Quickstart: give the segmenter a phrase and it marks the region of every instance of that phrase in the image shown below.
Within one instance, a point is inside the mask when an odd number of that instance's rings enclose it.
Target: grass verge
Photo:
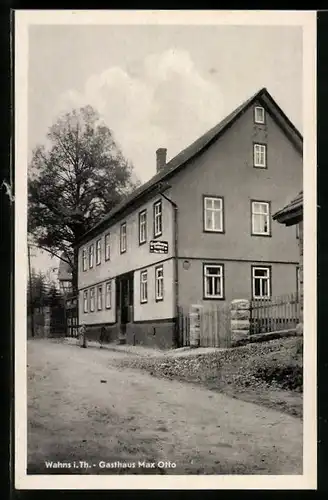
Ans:
[[[303,400],[302,396],[303,386],[303,343],[302,338],[292,337],[251,344],[221,351],[198,354],[191,356],[169,356],[129,358],[114,361],[118,366],[144,370],[154,376],[183,381],[201,385],[211,390],[218,391],[239,399],[259,404],[282,411],[294,416],[302,417]]]

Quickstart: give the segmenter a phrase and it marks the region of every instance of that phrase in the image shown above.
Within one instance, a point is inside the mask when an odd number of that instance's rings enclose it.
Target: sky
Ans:
[[[131,25],[127,26],[113,25],[30,25],[29,30],[28,110],[28,140],[29,158],[35,145],[44,143],[47,130],[61,113],[86,104],[95,106],[112,132],[125,157],[132,161],[137,175],[143,183],[155,174],[155,150],[165,146],[169,160],[223,118],[246,99],[263,87],[268,90],[297,128],[302,132],[302,28],[285,26],[253,26]],[[57,260],[35,251],[31,264],[37,269],[45,269],[59,265]]]

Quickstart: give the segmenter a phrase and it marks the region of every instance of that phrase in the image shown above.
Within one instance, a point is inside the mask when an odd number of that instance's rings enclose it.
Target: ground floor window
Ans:
[[[253,297],[254,299],[263,298],[269,298],[271,295],[271,290],[270,267],[262,267],[252,266],[252,283]]]
[[[110,281],[106,283],[105,288],[105,305],[106,309],[110,309],[111,307],[111,281]]]
[[[147,270],[140,272],[140,302],[142,303],[146,303],[148,300],[148,272]]]
[[[159,266],[155,268],[155,301],[159,301],[163,300],[164,296],[164,279],[163,266]]]
[[[218,299],[222,299],[224,297],[223,288],[223,265],[215,264],[204,264],[204,298]]]

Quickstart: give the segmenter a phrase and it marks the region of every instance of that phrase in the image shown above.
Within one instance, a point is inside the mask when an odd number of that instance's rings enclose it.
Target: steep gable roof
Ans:
[[[259,102],[263,105],[290,140],[302,155],[302,148],[303,140],[302,136],[269,93],[266,88],[262,88],[239,106],[227,116],[218,124],[209,130],[185,149],[179,153],[165,165],[164,169],[156,174],[148,181],[142,185],[120,203],[97,224],[91,229],[83,235],[79,243],[91,238],[100,231],[109,222],[114,222],[121,214],[127,210],[142,198],[146,197],[148,193],[160,192],[162,183],[166,181],[195,157],[200,154],[232,126],[234,122],[242,116],[254,102]]]

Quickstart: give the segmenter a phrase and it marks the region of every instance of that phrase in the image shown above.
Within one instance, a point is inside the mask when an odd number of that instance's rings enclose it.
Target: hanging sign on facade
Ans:
[[[168,252],[168,242],[166,241],[151,240],[150,243],[150,248],[149,246],[150,253],[154,253],[167,254]]]

